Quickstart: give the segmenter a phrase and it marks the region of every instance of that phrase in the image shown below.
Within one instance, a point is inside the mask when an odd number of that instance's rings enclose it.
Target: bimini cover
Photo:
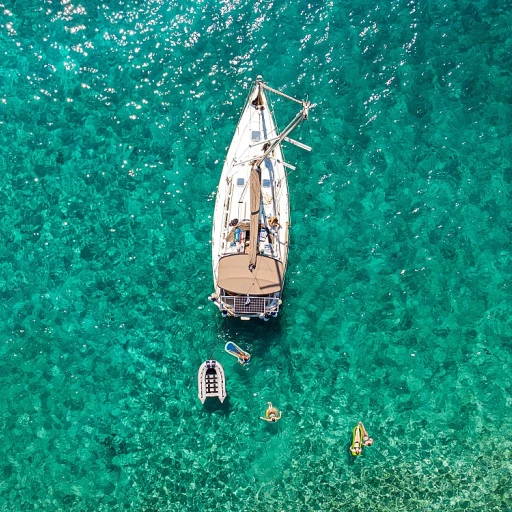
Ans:
[[[249,269],[250,258],[248,254],[234,254],[222,257],[219,262],[218,275],[218,286],[234,294],[265,295],[281,291],[283,285],[284,275],[284,267],[282,262],[272,258],[260,255],[256,257],[256,267],[251,272]]]

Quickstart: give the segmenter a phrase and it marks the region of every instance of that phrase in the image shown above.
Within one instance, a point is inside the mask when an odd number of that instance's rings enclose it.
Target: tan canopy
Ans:
[[[233,254],[221,258],[219,262],[218,275],[218,286],[232,293],[238,294],[261,295],[265,295],[277,292],[282,289],[284,276],[284,267],[282,262],[272,258],[260,255],[256,256],[256,265],[252,273],[248,268],[250,262],[250,258],[248,254]]]
[[[250,222],[250,233],[249,256],[249,264],[252,268],[256,264],[256,260],[259,236],[259,225],[261,202],[261,192],[260,169],[253,166],[251,169],[250,178],[250,207],[251,211]]]

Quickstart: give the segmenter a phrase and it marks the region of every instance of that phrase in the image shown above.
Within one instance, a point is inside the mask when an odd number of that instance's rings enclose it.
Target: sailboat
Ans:
[[[209,298],[219,309],[223,316],[237,317],[246,320],[257,318],[267,320],[277,316],[280,308],[288,257],[290,221],[289,195],[286,170],[296,168],[284,161],[281,145],[284,140],[311,152],[311,147],[290,138],[290,133],[304,120],[308,118],[309,110],[315,106],[308,101],[301,101],[270,87],[258,76],[252,88],[229,147],[218,186],[213,220],[212,241],[212,257],[214,292]],[[273,93],[299,104],[300,110],[281,133],[279,133],[265,93]]]

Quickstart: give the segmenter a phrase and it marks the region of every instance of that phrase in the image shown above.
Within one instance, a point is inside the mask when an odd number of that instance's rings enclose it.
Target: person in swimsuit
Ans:
[[[273,216],[268,219],[268,225],[273,228],[277,228],[277,227],[281,228],[281,226],[276,216]]]
[[[239,363],[243,365],[247,363],[250,359],[250,355],[249,355],[242,353],[238,353],[236,357],[237,357]]]
[[[281,419],[281,413],[277,408],[273,407],[272,403],[268,401],[268,407],[265,414],[265,417],[260,417],[260,419],[269,422],[275,422]]]
[[[365,428],[362,422],[359,422],[358,424],[361,429],[363,433],[363,440],[364,446],[366,446],[367,447],[372,445],[374,441],[373,439],[369,437],[368,433]]]
[[[354,440],[352,446],[349,448],[353,456],[361,455],[362,451],[362,447],[361,438],[362,429],[356,427],[355,431]]]

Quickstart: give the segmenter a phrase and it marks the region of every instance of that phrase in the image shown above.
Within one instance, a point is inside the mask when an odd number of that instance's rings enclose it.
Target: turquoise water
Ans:
[[[130,510],[349,511],[512,511],[511,370],[511,237],[512,15],[511,2],[375,2],[253,2],[69,1],[4,1],[0,6],[0,181],[1,403],[0,510],[103,511]],[[311,155],[292,146],[285,154],[298,168],[289,178],[292,207],[292,241],[282,315],[274,322],[223,320],[206,297],[212,292],[210,236],[214,196],[224,157],[252,78],[261,73],[269,84],[318,103],[309,122],[293,135],[315,148]],[[228,399],[222,406],[197,400],[197,368],[208,357],[216,357],[226,368]],[[361,419],[376,442],[357,459],[348,454],[352,428]],[[231,339],[253,354],[250,365],[241,368],[222,348]],[[283,411],[283,420],[272,426],[259,420],[270,400]],[[294,109],[277,100],[276,111],[282,127]]]

